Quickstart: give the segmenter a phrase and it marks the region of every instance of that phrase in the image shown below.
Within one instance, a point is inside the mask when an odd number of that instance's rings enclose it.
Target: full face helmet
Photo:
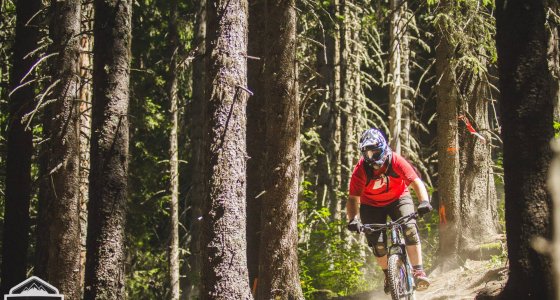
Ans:
[[[391,150],[382,134],[378,129],[374,128],[370,128],[363,133],[361,138],[359,144],[360,149],[365,162],[370,165],[376,169],[380,169],[391,155]]]

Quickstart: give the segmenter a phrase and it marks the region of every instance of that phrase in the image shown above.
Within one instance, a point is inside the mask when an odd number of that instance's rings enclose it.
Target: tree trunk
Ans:
[[[270,170],[264,177],[266,194],[263,195],[261,226],[262,230],[261,241],[258,299],[303,299],[298,270],[297,247],[298,238],[297,223],[297,211],[299,184],[300,125],[299,116],[299,102],[296,73],[296,23],[295,0],[268,1],[262,15],[265,21],[264,58],[263,80],[264,84],[264,98],[266,102],[266,161],[265,170]]]
[[[504,153],[505,208],[508,254],[510,271],[508,281],[501,295],[505,299],[550,299],[553,295],[553,288],[550,258],[535,251],[531,245],[534,238],[541,236],[547,239],[551,239],[551,199],[546,190],[546,177],[551,159],[550,141],[553,136],[553,107],[558,87],[548,67],[547,56],[547,34],[545,28],[545,1],[502,1],[496,3],[497,44],[501,97],[501,112]]]
[[[255,95],[248,99],[247,114],[247,149],[249,157],[247,164],[247,247],[249,278],[253,291],[255,287],[255,280],[259,274],[259,249],[260,244],[262,195],[265,191],[263,179],[271,173],[266,171],[265,149],[266,129],[265,101],[264,86],[265,80],[263,74],[264,57],[265,27],[266,17],[264,16],[265,0],[250,0],[249,5],[249,34],[248,55],[259,58],[248,60],[248,86]]]
[[[318,68],[320,75],[319,85],[321,89],[324,103],[320,104],[318,121],[319,125],[318,133],[320,138],[321,150],[323,152],[318,155],[317,185],[318,207],[328,207],[331,214],[331,220],[340,219],[341,205],[336,193],[340,186],[340,125],[339,112],[337,103],[340,93],[339,84],[339,43],[337,27],[337,18],[336,14],[339,0],[334,0],[329,3],[326,13],[325,11],[321,17],[321,21],[325,29],[325,36],[321,36],[319,40],[325,40],[324,47],[320,47],[318,53]]]
[[[473,116],[471,121],[478,132],[486,137],[486,142],[481,140],[465,129],[461,130],[460,149],[461,166],[460,170],[461,202],[461,222],[462,226],[459,247],[463,256],[473,259],[489,259],[491,254],[495,255],[500,253],[485,252],[481,251],[481,246],[496,241],[498,229],[497,199],[492,166],[491,139],[489,132],[488,107],[489,101],[486,93],[486,88],[475,74],[472,91],[467,96],[468,101],[465,105],[466,117]]]
[[[437,122],[438,175],[439,213],[440,217],[439,232],[440,237],[439,254],[439,265],[443,271],[456,266],[457,260],[460,231],[460,197],[458,141],[457,126],[457,95],[453,72],[450,62],[453,55],[453,50],[446,35],[446,29],[444,24],[440,23],[436,25],[438,37],[438,43],[436,47],[436,77],[439,82],[436,88],[437,100],[436,109],[438,117]],[[442,13],[448,13],[450,9],[450,1],[442,1]]]
[[[195,29],[195,57],[193,61],[193,97],[191,111],[189,112],[191,116],[190,129],[190,138],[192,146],[190,169],[192,179],[190,196],[191,214],[190,230],[191,236],[189,263],[189,269],[187,273],[187,282],[184,293],[186,299],[199,299],[199,293],[201,270],[201,247],[200,243],[201,235],[201,221],[204,196],[204,175],[207,169],[205,166],[205,154],[206,114],[205,114],[207,102],[205,95],[206,83],[206,62],[207,58],[206,51],[206,0],[199,0],[197,6]]]
[[[119,1],[97,0],[94,2],[95,14],[94,34],[97,40],[104,42],[94,44],[93,97],[90,183],[90,200],[88,204],[88,217],[87,256],[84,299],[125,299],[125,256],[124,233],[126,217],[129,128],[128,118],[131,30],[131,22],[132,4],[130,0]]]
[[[80,219],[80,234],[81,252],[80,256],[81,264],[80,268],[81,280],[82,287],[85,273],[87,230],[87,206],[89,194],[89,182],[90,156],[91,121],[92,83],[92,62],[93,36],[91,32],[93,29],[93,4],[87,0],[82,0],[82,10],[81,31],[84,32],[81,37],[79,62],[81,83],[79,92],[80,106],[79,104],[80,118],[80,163],[79,178],[80,182],[79,187]]]
[[[179,280],[180,276],[179,245],[179,187],[178,152],[178,105],[177,86],[178,82],[177,77],[178,67],[177,65],[179,45],[179,36],[177,24],[178,6],[177,0],[172,0],[170,3],[168,26],[168,40],[170,51],[170,55],[168,81],[168,96],[170,103],[171,122],[170,143],[170,188],[171,192],[170,207],[170,227],[169,264],[169,271],[171,290],[170,300],[179,300],[180,292]]]
[[[412,148],[411,138],[411,125],[414,114],[414,103],[412,97],[413,96],[410,79],[410,56],[411,52],[410,47],[410,40],[408,26],[409,18],[414,18],[414,16],[409,17],[408,6],[406,2],[402,4],[401,31],[401,71],[402,83],[401,94],[402,98],[401,129],[399,136],[401,144],[401,154],[405,157],[411,159],[415,154]]]
[[[547,11],[547,16],[546,27],[548,39],[548,48],[547,52],[549,67],[555,80],[552,84],[556,84],[555,90],[557,91],[554,103],[554,119],[556,122],[560,122],[560,38],[559,34],[560,26],[560,20],[558,16],[560,16],[560,2],[553,0],[547,0],[545,4]]]
[[[553,143],[553,149],[555,153],[554,158],[551,162],[547,185],[552,197],[554,210],[556,211],[560,211],[560,139],[556,139]],[[553,225],[553,240],[551,246],[552,246],[550,254],[551,254],[553,262],[553,269],[555,293],[556,297],[553,299],[559,299],[560,290],[560,214],[554,212],[553,217],[554,218]]]
[[[389,86],[389,131],[388,135],[389,139],[389,143],[392,150],[400,154],[401,152],[401,144],[400,135],[402,128],[402,101],[401,96],[402,80],[401,59],[402,49],[401,40],[403,36],[403,24],[404,12],[402,6],[402,0],[390,0],[391,15],[390,30],[389,65],[389,72],[388,76],[390,81]]]
[[[6,188],[3,232],[2,253],[1,294],[7,294],[10,288],[26,279],[27,263],[27,254],[29,243],[30,220],[29,211],[31,192],[31,161],[33,150],[32,140],[33,136],[31,129],[25,130],[26,124],[22,122],[22,117],[33,109],[34,90],[35,84],[27,85],[15,90],[20,84],[35,79],[33,75],[22,82],[23,77],[30,69],[34,62],[33,56],[24,59],[25,56],[37,47],[39,36],[38,27],[31,19],[42,7],[40,0],[15,1],[16,9],[16,18],[15,39],[13,47],[13,59],[10,78],[10,88],[12,92],[8,102],[9,110],[9,115],[7,133],[6,173],[5,184]]]
[[[213,0],[208,3],[208,32],[206,44],[209,56],[207,72],[207,89],[209,100],[207,112],[208,119],[209,142],[206,146],[207,156],[207,172],[206,206],[203,218],[202,244],[203,253],[202,284],[201,299],[252,299],[248,279],[246,248],[246,108],[248,94],[246,90],[247,81],[247,17],[248,9],[246,0]]]
[[[340,15],[344,18],[339,29],[340,43],[339,51],[340,63],[340,126],[341,130],[340,137],[340,151],[341,173],[341,188],[346,189],[349,185],[352,169],[352,155],[351,138],[355,134],[351,132],[353,125],[353,120],[354,116],[350,115],[353,104],[353,98],[350,80],[352,77],[351,69],[350,48],[348,41],[349,37],[352,44],[353,41],[349,31],[349,28],[351,16],[346,5],[346,0],[340,0]],[[341,203],[341,207],[345,207],[345,203]]]
[[[43,131],[45,138],[43,145],[42,158],[41,183],[39,196],[40,206],[38,232],[43,238],[44,243],[37,244],[37,256],[42,257],[37,268],[38,275],[58,288],[69,299],[79,299],[81,295],[79,198],[79,104],[74,100],[78,97],[79,87],[79,40],[81,9],[81,2],[77,0],[68,1],[52,1],[50,7],[51,23],[48,31],[52,40],[50,52],[58,54],[50,67],[50,75],[52,80],[47,89],[52,89],[52,97],[57,100],[46,107],[43,123]]]

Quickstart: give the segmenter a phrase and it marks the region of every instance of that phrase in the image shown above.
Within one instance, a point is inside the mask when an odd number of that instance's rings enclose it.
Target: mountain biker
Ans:
[[[408,161],[398,154],[391,150],[381,132],[375,128],[370,128],[363,133],[359,143],[362,156],[354,169],[351,179],[346,210],[348,221],[348,230],[358,232],[362,221],[367,224],[375,223],[384,225],[388,215],[394,220],[414,212],[414,205],[408,188],[409,184],[415,192],[419,201],[418,214],[422,215],[431,211],[428,193],[424,184]],[[403,226],[403,230],[406,247],[413,269],[413,274],[418,291],[427,289],[430,283],[422,265],[421,245],[415,218]],[[378,264],[382,269],[385,275],[385,293],[389,293],[390,289],[388,284],[387,239],[385,232],[378,231],[366,235],[368,245],[372,248]]]

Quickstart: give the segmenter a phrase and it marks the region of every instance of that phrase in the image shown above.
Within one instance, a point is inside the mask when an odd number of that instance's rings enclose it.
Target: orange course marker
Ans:
[[[440,224],[447,224],[445,208],[446,207],[442,204],[441,203],[439,210]]]

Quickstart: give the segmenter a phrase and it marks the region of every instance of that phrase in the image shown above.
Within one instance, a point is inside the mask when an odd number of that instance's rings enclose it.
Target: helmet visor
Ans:
[[[362,150],[364,157],[371,161],[376,161],[380,159],[382,155],[382,151],[380,148],[368,147],[364,147],[364,149]]]

